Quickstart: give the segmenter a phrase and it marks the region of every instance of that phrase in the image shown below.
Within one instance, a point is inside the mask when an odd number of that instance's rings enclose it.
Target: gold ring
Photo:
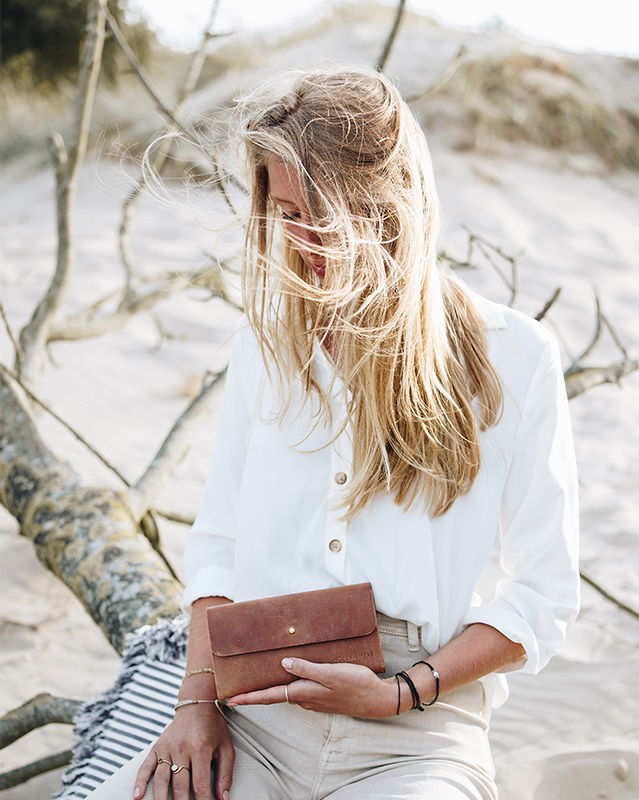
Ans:
[[[187,766],[183,765],[171,764],[171,770],[173,774],[177,774],[183,769],[185,769],[190,772],[190,770]]]
[[[290,700],[288,690],[288,685],[287,683],[284,687],[285,691],[285,698],[287,703],[294,705],[296,705],[296,703]]]

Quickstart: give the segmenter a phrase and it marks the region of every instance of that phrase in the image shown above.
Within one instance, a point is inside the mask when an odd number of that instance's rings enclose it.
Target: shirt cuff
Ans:
[[[520,615],[498,606],[485,605],[470,607],[464,617],[463,628],[474,623],[483,623],[495,628],[510,640],[521,644],[526,652],[522,658],[507,664],[494,671],[501,673],[517,671],[534,674],[541,670],[539,645],[532,629]]]
[[[186,611],[194,601],[202,597],[221,596],[234,600],[234,571],[229,568],[211,565],[201,568],[187,584],[182,595],[181,608]]]

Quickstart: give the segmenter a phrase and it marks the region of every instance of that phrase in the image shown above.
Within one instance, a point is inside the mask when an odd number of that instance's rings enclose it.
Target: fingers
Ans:
[[[194,743],[194,751],[191,762],[191,782],[193,789],[195,800],[212,800],[211,785],[212,750],[203,743],[200,744]]]
[[[149,753],[142,763],[136,777],[134,787],[134,795],[135,800],[140,800],[145,794],[147,785],[156,768],[157,762],[157,755],[155,750],[151,749]]]
[[[339,681],[346,671],[353,666],[360,666],[346,663],[318,663],[299,658],[284,658],[281,662],[286,671],[301,678],[305,678],[329,687],[334,683]]]
[[[161,757],[162,761],[157,764],[153,778],[154,800],[167,800],[169,784],[172,788],[173,800],[189,800],[189,790],[191,781],[190,774],[191,767],[189,757],[184,751],[178,751],[174,754]],[[173,772],[171,765],[186,767]]]
[[[305,707],[304,704],[324,701],[332,694],[332,690],[325,686],[314,681],[300,679],[288,684],[288,697],[291,703]],[[226,700],[227,705],[232,707],[240,705],[286,703],[286,685],[279,685],[268,689],[237,695]]]
[[[218,750],[215,773],[215,800],[229,800],[229,795],[231,787],[235,753],[232,745],[229,741],[222,744]]]
[[[230,706],[248,704],[270,704],[283,702],[284,698],[284,686],[280,685],[263,690],[239,694],[227,699],[226,703]]]

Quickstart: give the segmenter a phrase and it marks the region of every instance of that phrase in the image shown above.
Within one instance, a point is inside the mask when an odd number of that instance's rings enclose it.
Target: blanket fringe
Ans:
[[[173,662],[185,659],[189,618],[187,614],[182,614],[174,618],[163,618],[151,625],[145,625],[126,636],[121,667],[113,686],[81,706],[74,718],[74,740],[72,761],[63,774],[62,779],[63,789],[52,796],[53,800],[62,797],[71,785],[81,777],[96,748],[105,723],[111,714],[115,703],[129,682],[132,675],[143,661]]]

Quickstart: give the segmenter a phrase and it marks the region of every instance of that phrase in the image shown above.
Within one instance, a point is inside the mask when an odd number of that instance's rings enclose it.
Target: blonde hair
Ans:
[[[457,497],[469,491],[480,466],[479,432],[497,423],[504,400],[499,379],[488,359],[484,320],[459,281],[438,269],[436,247],[439,224],[439,207],[429,150],[424,134],[394,84],[386,76],[365,68],[330,66],[306,72],[293,71],[277,76],[278,96],[269,98],[270,85],[265,83],[236,100],[243,120],[240,133],[251,191],[251,209],[246,231],[242,279],[243,305],[272,380],[274,369],[281,387],[288,387],[276,419],[282,422],[301,378],[305,398],[317,393],[321,418],[333,425],[329,398],[335,379],[326,393],[314,378],[312,367],[314,342],[330,335],[343,387],[347,417],[329,444],[351,423],[353,447],[352,479],[339,507],[345,509],[341,519],[350,522],[379,491],[386,491],[406,510],[419,500],[433,518],[446,512]],[[325,259],[325,275],[321,283],[310,272],[276,217],[277,208],[269,196],[268,160],[275,155],[304,188],[312,225],[299,225],[318,234],[317,255]],[[472,399],[477,398],[479,418],[474,415]],[[283,96],[282,81],[293,82]]]

